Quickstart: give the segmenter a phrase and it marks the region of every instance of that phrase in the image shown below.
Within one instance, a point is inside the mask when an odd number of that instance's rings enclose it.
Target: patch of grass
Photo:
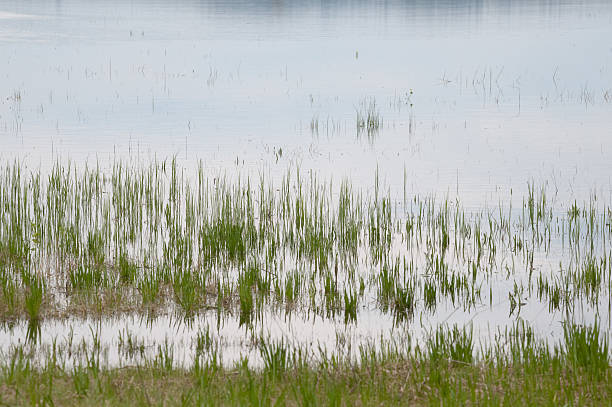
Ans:
[[[612,394],[611,369],[607,368],[595,376],[562,366],[557,367],[536,365],[530,370],[524,370],[519,362],[501,362],[442,363],[438,360],[415,358],[403,353],[390,353],[373,355],[368,363],[356,364],[352,362],[339,360],[334,366],[320,367],[315,364],[291,364],[287,346],[279,343],[262,345],[261,350],[266,366],[262,369],[251,369],[245,363],[230,369],[208,365],[189,370],[177,368],[171,363],[172,357],[162,347],[156,359],[160,363],[129,368],[93,370],[86,366],[65,369],[60,366],[52,366],[41,370],[33,369],[21,347],[0,363],[0,383],[2,402],[12,405],[25,405],[51,403],[57,405],[124,405],[128,404],[199,405],[207,404],[226,405],[264,404],[311,405],[343,404],[350,405],[483,405],[493,404],[498,405],[606,405]]]
[[[289,367],[291,360],[291,355],[289,347],[284,341],[272,342],[267,341],[263,338],[261,338],[259,347],[260,353],[264,363],[264,372],[274,378],[278,378],[283,376]]]
[[[35,277],[29,278],[28,286],[26,290],[25,302],[25,306],[28,316],[30,320],[39,320],[40,316],[40,310],[43,300],[44,293],[45,289],[44,286],[44,282],[41,278]]]
[[[375,98],[365,98],[360,104],[359,108],[357,110],[356,125],[358,137],[363,133],[367,134],[368,138],[371,139],[377,135],[382,124],[382,120],[376,102]]]
[[[336,187],[332,180],[321,181],[313,171],[304,176],[299,169],[287,171],[278,185],[262,176],[257,180],[208,174],[201,163],[193,177],[173,159],[140,165],[116,161],[109,171],[88,167],[77,169],[69,163],[58,163],[47,173],[32,171],[21,163],[6,165],[0,176],[0,309],[7,320],[28,317],[37,301],[22,276],[44,275],[45,296],[57,300],[38,303],[38,318],[43,319],[74,312],[80,315],[115,315],[119,310],[171,312],[172,301],[188,316],[207,311],[208,286],[216,288],[218,312],[237,317],[244,323],[284,302],[285,311],[300,310],[330,319],[344,312],[347,323],[359,320],[359,314],[372,295],[379,309],[400,321],[422,313],[435,314],[442,303],[471,309],[482,304],[487,290],[489,304],[500,303],[493,295],[501,284],[514,287],[507,300],[508,314],[516,316],[533,293],[549,303],[549,311],[570,310],[587,303],[602,308],[611,291],[612,261],[607,249],[611,237],[609,207],[598,207],[594,198],[581,205],[575,201],[565,210],[554,209],[544,186],[528,182],[522,210],[513,211],[503,206],[468,213],[459,202],[414,196],[410,200],[405,189],[402,203],[390,190],[384,191],[377,170],[372,188],[356,189],[345,179]],[[376,103],[372,100],[363,102],[363,127],[376,127]],[[552,255],[560,264],[554,275],[545,270]],[[114,301],[133,298],[137,292],[140,300],[126,307]],[[550,251],[561,244],[561,253]],[[539,276],[532,278],[534,270],[540,270]]]
[[[597,323],[592,326],[577,325],[572,323],[564,323],[564,339],[561,349],[569,364],[575,368],[583,369],[594,374],[600,375],[606,372],[610,368],[609,361],[609,348],[607,338],[601,334],[599,326]]]
[[[533,330],[521,318],[537,298],[553,319],[563,312],[570,318],[578,308],[590,307],[598,319],[608,306],[612,284],[611,209],[592,200],[555,208],[545,186],[529,182],[522,208],[500,207],[468,210],[458,201],[404,194],[403,200],[381,183],[377,170],[372,188],[355,189],[347,180],[337,183],[291,169],[279,183],[262,176],[257,180],[206,173],[201,165],[193,177],[173,159],[141,166],[118,162],[108,171],[58,163],[47,175],[13,163],[0,172],[0,318],[5,332],[27,322],[26,343],[10,343],[0,362],[0,397],[9,393],[8,404],[125,403],[200,404],[209,399],[222,404],[266,403],[309,404],[434,404],[591,403],[609,394],[609,333],[599,323],[589,327],[566,323],[562,343],[550,347],[536,338]],[[43,360],[52,352],[41,338],[41,324],[55,319],[169,315],[177,309],[187,330],[214,317],[219,331],[202,330],[193,341],[194,358],[181,359],[171,338],[162,343],[144,343],[126,330],[112,346],[136,368],[103,366],[105,354],[98,331],[94,344],[52,349],[56,359]],[[282,319],[337,325],[335,350],[313,343],[294,349],[286,342],[261,339],[270,317]],[[392,348],[393,340],[379,340],[356,363],[354,349],[368,340],[352,333],[373,317],[393,325],[394,334],[419,326],[432,334],[404,354]],[[439,326],[441,313],[454,309],[469,315],[489,307],[518,321],[490,321],[493,329],[511,328],[493,340],[473,335],[471,325]],[[242,353],[235,367],[223,366],[222,351],[238,341],[241,352],[260,353],[252,360]],[[363,105],[362,130],[377,130],[376,104]],[[220,332],[235,325],[244,338],[224,338]],[[475,349],[478,338],[486,343]]]
[[[427,351],[427,358],[433,362],[446,360],[452,363],[471,364],[474,359],[473,350],[473,338],[471,329],[466,328],[460,329],[455,325],[450,329],[440,326],[430,337],[427,341],[426,349]]]
[[[176,273],[173,279],[173,289],[176,303],[179,305],[186,316],[192,316],[198,306],[200,289],[194,275],[188,271]]]

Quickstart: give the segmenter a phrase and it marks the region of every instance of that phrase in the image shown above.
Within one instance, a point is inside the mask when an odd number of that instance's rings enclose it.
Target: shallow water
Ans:
[[[607,2],[588,1],[452,2],[257,2],[92,2],[68,1],[54,2],[0,2],[2,70],[0,116],[4,159],[20,158],[45,163],[58,156],[81,160],[104,160],[117,155],[172,156],[191,161],[202,159],[209,165],[224,168],[236,162],[254,170],[277,161],[275,152],[282,148],[282,161],[294,160],[311,167],[371,182],[373,169],[379,164],[392,185],[405,166],[415,192],[457,192],[478,202],[497,188],[523,188],[529,178],[555,180],[567,195],[584,194],[594,187],[610,191],[609,163],[612,96],[612,6]],[[356,112],[365,98],[374,98],[383,124],[373,137],[357,137]],[[318,120],[318,135],[310,129]]]
[[[596,193],[600,202],[612,202],[612,4],[606,1],[361,1],[347,2],[257,1],[76,1],[0,1],[0,160],[21,160],[34,167],[48,168],[56,159],[96,162],[108,167],[116,157],[143,160],[176,156],[180,164],[193,168],[200,159],[209,169],[258,175],[261,171],[282,175],[290,165],[318,171],[323,177],[348,178],[356,185],[371,186],[377,168],[384,185],[400,195],[406,178],[409,195],[458,196],[466,208],[495,207],[512,196],[522,198],[528,181],[547,182],[562,213],[575,200],[583,202]],[[356,115],[365,113],[372,102],[381,125],[373,131],[358,130]],[[9,344],[22,335],[25,325],[13,333],[3,331],[1,343]],[[534,324],[542,313],[538,303],[523,311]],[[506,312],[505,308],[482,319],[480,326]],[[541,333],[559,332],[560,324]],[[609,324],[609,311],[599,316]],[[589,309],[583,319],[593,319]]]

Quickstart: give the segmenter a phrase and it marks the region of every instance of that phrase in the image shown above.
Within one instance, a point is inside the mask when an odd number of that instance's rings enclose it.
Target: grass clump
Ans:
[[[435,332],[427,341],[426,349],[428,359],[434,362],[446,360],[452,363],[470,364],[474,360],[473,351],[473,337],[471,329],[465,328],[461,329],[455,325],[450,329],[440,326]]]
[[[43,302],[43,298],[45,290],[44,286],[44,282],[41,278],[35,277],[31,277],[28,283],[28,286],[26,290],[25,303],[25,308],[27,312],[28,316],[30,320],[39,320],[40,316],[40,312],[41,306]]]
[[[289,367],[291,360],[291,355],[289,347],[283,340],[276,342],[267,341],[263,338],[261,338],[259,347],[260,353],[264,363],[264,373],[272,377],[277,379],[283,376]]]
[[[359,108],[357,109],[356,124],[357,132],[358,136],[365,133],[369,139],[374,138],[378,133],[382,124],[382,120],[374,98],[367,98],[362,101]]]
[[[175,300],[186,316],[192,316],[198,307],[199,299],[199,295],[201,289],[194,275],[188,271],[184,271],[175,274],[172,284]]]
[[[562,350],[570,366],[579,369],[583,369],[593,374],[600,375],[609,370],[609,350],[607,338],[601,335],[599,326],[596,322],[593,326],[578,325],[573,323],[565,323]]]

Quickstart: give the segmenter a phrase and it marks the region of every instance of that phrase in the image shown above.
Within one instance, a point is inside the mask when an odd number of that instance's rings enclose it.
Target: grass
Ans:
[[[135,366],[122,368],[106,368],[98,363],[96,344],[83,348],[83,362],[71,367],[65,366],[60,347],[54,349],[39,368],[33,365],[23,347],[18,347],[0,363],[0,402],[13,405],[48,404],[90,405],[94,404],[117,405],[150,404],[173,405],[251,405],[353,404],[372,405],[438,404],[451,405],[480,404],[495,405],[522,405],[565,404],[592,405],[605,404],[612,393],[610,365],[600,365],[596,371],[589,366],[591,359],[576,355],[566,341],[564,350],[551,353],[545,344],[536,342],[524,324],[518,324],[515,330],[506,334],[507,340],[522,332],[508,352],[486,352],[487,359],[478,358],[474,350],[471,333],[456,327],[439,329],[430,337],[425,353],[411,352],[409,346],[362,347],[357,360],[339,355],[316,357],[304,349],[297,349],[282,341],[272,342],[260,337],[259,351],[263,362],[262,368],[250,367],[247,359],[240,360],[232,367],[219,366],[216,357],[204,362],[195,357],[193,367],[180,368],[174,363],[171,345],[165,342],[153,357]],[[198,352],[207,352],[206,337],[203,333]],[[582,335],[582,328],[567,328],[576,334]]]
[[[500,208],[467,214],[458,202],[416,197],[399,202],[381,191],[376,175],[373,194],[363,194],[344,179],[336,190],[331,182],[322,182],[312,173],[305,176],[298,170],[287,172],[279,188],[265,180],[235,179],[207,175],[201,165],[195,177],[186,177],[173,160],[135,167],[117,161],[108,174],[97,167],[80,169],[58,163],[49,174],[28,170],[18,163],[6,165],[0,177],[0,234],[1,302],[4,318],[18,318],[25,314],[44,319],[68,311],[58,304],[72,304],[83,313],[115,314],[122,309],[164,308],[173,303],[189,315],[214,307],[230,310],[239,307],[245,319],[254,308],[284,301],[286,309],[307,306],[305,285],[314,310],[323,310],[327,316],[343,310],[349,322],[360,319],[353,306],[373,293],[382,312],[417,309],[435,313],[438,304],[448,302],[470,308],[483,300],[483,291],[492,293],[501,269],[511,270],[504,279],[512,288],[507,294],[510,315],[521,311],[522,294],[537,290],[539,299],[548,302],[550,311],[574,306],[583,299],[597,307],[610,290],[611,254],[606,251],[611,233],[607,207],[599,208],[593,198],[582,207],[573,201],[566,212],[553,208],[545,187],[528,183],[522,211]],[[534,276],[534,256],[547,256],[558,242],[569,247],[560,257],[560,274],[542,273]],[[100,306],[102,297],[137,298],[130,305]],[[346,289],[359,280],[365,289]],[[47,301],[47,297],[63,298],[69,301]],[[514,272],[518,266],[526,269],[524,274]],[[41,264],[47,271],[44,275],[39,272]],[[411,282],[408,290],[400,281]]]
[[[357,110],[356,123],[357,133],[358,137],[365,133],[370,141],[371,140],[376,137],[383,123],[382,119],[374,98],[367,98],[362,100]]]
[[[456,325],[451,330],[447,330],[441,325],[432,336],[427,340],[426,347],[426,359],[435,362],[447,361],[452,363],[465,364],[469,365],[473,360],[473,341],[472,332],[465,329],[459,329]]]
[[[399,200],[375,173],[372,189],[357,189],[348,181],[321,180],[316,173],[290,169],[278,181],[211,174],[201,165],[193,173],[170,160],[142,164],[114,163],[108,170],[58,163],[48,172],[33,170],[16,161],[0,171],[0,320],[3,334],[23,324],[26,342],[7,343],[0,359],[0,402],[11,404],[207,404],[369,404],[597,404],[610,395],[609,334],[604,316],[609,314],[612,283],[611,208],[593,197],[585,202],[558,203],[545,185],[527,184],[522,206],[505,205],[468,211],[456,200],[403,195]],[[188,331],[207,318],[216,318],[218,327],[233,321],[239,326],[235,339],[209,329],[198,332],[186,360],[172,337],[152,344],[126,328],[113,345],[120,355],[120,362],[104,363],[110,347],[93,330],[91,340],[72,344],[55,337],[51,348],[43,324],[70,318],[73,324],[127,316],[151,319],[172,314]],[[343,329],[336,331],[336,348],[305,342],[298,332],[293,343],[283,336],[271,340],[264,333],[273,318],[313,323],[320,320]],[[353,334],[376,318],[393,321],[392,338],[408,338],[419,325],[431,334],[398,347],[392,339],[360,338]],[[551,345],[521,318],[536,306],[552,325],[563,320],[563,339]],[[442,323],[456,312],[475,315],[484,310],[494,311],[501,321],[490,321],[497,337],[486,339],[476,323]],[[223,354],[232,344],[231,339],[239,341],[239,355]],[[369,107],[375,122],[375,104]]]
[[[608,341],[606,337],[602,337],[597,323],[592,326],[586,326],[576,325],[572,323],[566,323],[564,326],[564,336],[563,351],[571,366],[578,369],[584,369],[594,374],[604,374],[609,368],[609,354]]]
[[[432,309],[440,294],[457,297],[479,281],[479,277],[499,267],[499,257],[510,253],[526,266],[531,281],[534,252],[549,253],[553,227],[562,228],[553,238],[569,242],[579,260],[581,245],[595,255],[608,239],[601,216],[592,205],[580,211],[574,201],[566,217],[553,218],[544,189],[528,184],[522,219],[509,219],[513,215],[492,211],[468,218],[459,204],[417,198],[399,207],[389,196],[381,195],[376,184],[374,197],[365,197],[346,182],[341,183],[338,199],[332,189],[311,176],[310,182],[303,182],[299,173],[293,182],[288,172],[279,194],[262,179],[257,189],[249,179],[231,184],[222,178],[206,179],[201,169],[196,186],[182,176],[174,163],[153,163],[147,168],[127,168],[118,162],[110,175],[86,168],[84,176],[60,166],[55,167],[45,183],[40,172],[23,179],[24,170],[17,164],[7,167],[2,178],[3,192],[2,233],[3,291],[9,304],[18,271],[32,272],[36,264],[55,258],[53,273],[66,276],[69,292],[97,291],[109,288],[138,286],[145,303],[152,302],[165,284],[173,285],[177,303],[183,302],[176,276],[203,275],[212,283],[221,279],[219,268],[231,267],[239,274],[255,260],[263,265],[263,271],[289,258],[306,265],[316,273],[340,266],[340,277],[346,279],[349,270],[368,265],[388,267],[395,261],[391,242],[398,238],[406,243],[406,250],[399,253],[401,259],[415,258],[423,247],[429,278],[419,281],[427,305]],[[605,283],[604,277],[610,265],[605,252],[598,255],[586,257],[581,271],[572,262],[566,270],[573,280],[567,283],[596,300]],[[379,281],[379,294],[382,305],[395,287],[386,286],[384,270]],[[459,273],[462,264],[471,268],[471,275]],[[362,248],[370,253],[370,259],[360,257]],[[449,269],[449,260],[456,262],[456,268]],[[404,223],[406,228],[397,228],[398,222]]]

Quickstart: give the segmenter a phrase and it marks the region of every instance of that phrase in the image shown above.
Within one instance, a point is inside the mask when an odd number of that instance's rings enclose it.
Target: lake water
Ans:
[[[349,178],[355,185],[371,186],[377,169],[385,186],[400,192],[406,179],[410,195],[458,196],[465,206],[478,208],[526,193],[528,181],[550,185],[561,208],[595,194],[604,202],[612,202],[612,3],[608,1],[553,0],[373,1],[0,1],[0,161],[21,161],[45,169],[58,160],[108,164],[119,157],[144,161],[175,156],[180,164],[193,169],[201,159],[211,171],[248,173],[255,176],[264,169],[274,176],[296,165],[335,179]],[[374,129],[359,129],[358,117],[369,113],[378,121]],[[24,325],[3,334],[5,344],[14,342],[26,329]],[[385,321],[380,331],[363,333],[375,337],[389,331],[392,321]],[[69,325],[50,325],[43,329],[63,333]],[[528,311],[536,321],[544,305],[539,304]],[[468,317],[449,311],[439,319]],[[481,315],[484,322],[498,314]],[[330,333],[330,344],[338,339]]]
[[[234,163],[257,169],[264,165],[282,166],[290,161],[371,184],[373,171],[378,165],[390,184],[402,182],[404,166],[415,193],[458,191],[475,204],[499,188],[524,189],[526,179],[548,180],[572,197],[599,187],[609,197],[612,134],[612,5],[606,1],[528,1],[373,1],[330,2],[258,1],[62,1],[0,2],[0,131],[3,159],[24,158],[39,165],[63,156],[76,160],[103,160],[126,154],[163,157],[175,155],[186,162],[203,159],[209,167],[229,167]],[[355,112],[374,101],[382,123],[375,135],[358,137]],[[283,149],[280,164],[274,152]]]

